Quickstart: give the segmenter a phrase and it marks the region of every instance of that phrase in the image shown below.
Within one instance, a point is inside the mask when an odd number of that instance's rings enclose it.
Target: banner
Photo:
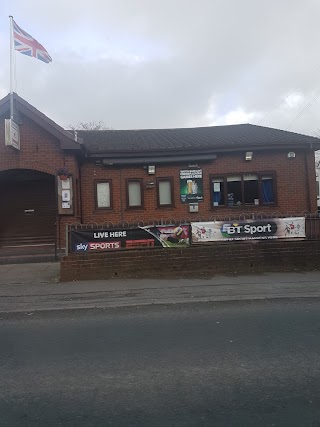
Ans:
[[[145,247],[149,248],[160,247],[177,247],[181,248],[189,246],[189,225],[181,225],[179,226],[152,226],[129,229],[72,229],[70,233],[70,251],[78,253],[98,251],[111,251],[123,249],[135,249]]]
[[[288,238],[305,238],[305,217],[294,217],[292,218],[281,218],[256,220],[234,221],[222,221],[198,223],[200,222],[191,223],[192,235],[192,242],[195,243],[221,241],[235,241],[258,240]]]
[[[198,202],[203,201],[203,182],[202,169],[189,169],[187,170],[180,170],[180,198],[182,203],[194,203]]]

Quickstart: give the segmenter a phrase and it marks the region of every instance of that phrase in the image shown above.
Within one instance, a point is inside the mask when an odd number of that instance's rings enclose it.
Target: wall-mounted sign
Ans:
[[[70,190],[70,178],[66,178],[68,179],[61,180],[61,186],[62,190]]]
[[[192,243],[196,243],[220,241],[236,241],[276,239],[283,238],[302,238],[306,237],[305,232],[305,217],[294,217],[292,218],[277,218],[256,220],[236,221],[229,221],[225,222],[221,221],[213,222],[206,222],[202,223],[198,222],[191,223],[192,235]]]
[[[157,248],[166,248],[177,247],[181,248],[189,246],[189,225],[181,225],[179,226],[152,226],[129,229],[109,229],[71,230],[71,239],[70,248],[71,252],[76,252],[111,251],[122,249]]]
[[[199,202],[203,201],[203,180],[202,169],[189,169],[187,170],[180,170],[180,198],[182,203],[192,203]]]
[[[71,198],[70,190],[62,190],[62,202],[69,202]]]
[[[72,177],[68,177],[67,179],[63,180],[62,180],[58,177],[57,176],[58,207],[58,211],[60,215],[73,215],[74,213],[73,198],[73,185]]]
[[[18,124],[17,124],[11,119],[5,119],[5,145],[14,147],[16,149],[20,150],[20,132]]]

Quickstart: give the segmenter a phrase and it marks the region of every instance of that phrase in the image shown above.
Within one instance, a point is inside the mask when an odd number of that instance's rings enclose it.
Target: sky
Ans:
[[[319,24],[320,0],[161,0],[1,0],[0,27],[0,99],[9,92],[9,15],[13,15],[17,24],[44,45],[53,59],[53,63],[47,64],[16,52],[16,92],[22,97],[63,127],[76,126],[81,122],[102,121],[108,126],[117,129],[187,127],[251,123],[312,135],[320,132],[320,28]]]

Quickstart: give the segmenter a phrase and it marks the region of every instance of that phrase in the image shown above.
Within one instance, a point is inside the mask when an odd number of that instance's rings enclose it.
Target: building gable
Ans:
[[[80,137],[76,142],[73,134],[67,131],[57,124],[26,101],[14,93],[13,95],[14,113],[14,117],[17,124],[22,125],[23,123],[23,118],[27,118],[31,120],[39,126],[46,130],[49,134],[55,137],[59,142],[61,150],[67,150],[82,151],[84,148]],[[5,118],[9,118],[10,106],[10,95],[8,95],[0,101],[0,117]]]

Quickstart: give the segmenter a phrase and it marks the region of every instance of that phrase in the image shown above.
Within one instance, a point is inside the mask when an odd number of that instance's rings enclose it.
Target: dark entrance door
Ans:
[[[10,170],[0,173],[0,199],[1,203],[0,212],[0,246],[41,245],[47,245],[54,244],[55,240],[56,205],[55,186],[55,177],[51,175],[35,171],[27,170]]]

